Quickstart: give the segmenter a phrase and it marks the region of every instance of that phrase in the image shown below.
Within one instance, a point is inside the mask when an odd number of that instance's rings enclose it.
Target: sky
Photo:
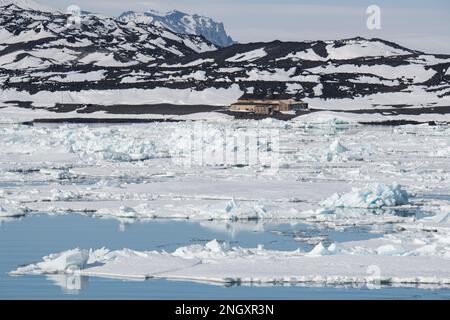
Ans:
[[[38,0],[38,2],[63,10],[70,5],[78,5],[83,10],[114,16],[128,10],[143,11],[152,9],[161,11],[178,10],[188,13],[202,14],[224,23],[228,33],[234,40],[242,43],[262,41],[282,40],[287,41],[318,40],[327,40],[347,38],[358,36],[383,39],[395,42],[407,47],[431,53],[441,53],[450,54],[450,1],[446,0],[370,0],[342,0],[338,1],[328,0],[147,0]],[[367,29],[368,15],[366,11],[369,5],[377,5],[381,10],[381,29]]]

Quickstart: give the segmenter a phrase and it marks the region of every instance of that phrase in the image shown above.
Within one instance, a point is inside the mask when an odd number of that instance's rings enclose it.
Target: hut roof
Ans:
[[[275,102],[271,103],[272,102],[237,102],[232,104],[233,105],[246,105],[263,106],[272,106],[279,105]]]
[[[245,93],[237,100],[283,100],[290,99],[293,97],[290,95],[285,93],[281,94],[265,93]]]

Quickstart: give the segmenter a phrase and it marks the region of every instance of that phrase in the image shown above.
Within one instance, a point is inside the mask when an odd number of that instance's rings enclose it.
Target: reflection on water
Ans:
[[[89,283],[89,277],[83,276],[78,275],[80,274],[74,274],[70,275],[47,275],[46,278],[57,286],[63,289],[63,294],[73,294],[75,295],[80,294],[81,291],[86,289]]]

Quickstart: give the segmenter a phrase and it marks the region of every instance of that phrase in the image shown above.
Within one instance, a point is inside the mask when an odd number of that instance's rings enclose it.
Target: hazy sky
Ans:
[[[343,0],[339,1],[325,0],[148,0],[94,0],[38,0],[38,2],[47,4],[63,10],[69,5],[74,4],[79,5],[83,10],[101,13],[107,15],[117,15],[127,10],[142,11],[152,9],[166,11],[175,9],[189,13],[196,13],[206,15],[224,23],[227,31],[235,40],[241,42],[268,41],[277,39],[298,41],[305,40],[349,38],[354,36],[375,37],[393,41],[408,47],[432,53],[445,53],[450,54],[450,0],[399,0],[395,1],[381,0]],[[369,5],[378,5],[381,9],[381,30],[369,30],[366,26],[367,15],[366,10]]]

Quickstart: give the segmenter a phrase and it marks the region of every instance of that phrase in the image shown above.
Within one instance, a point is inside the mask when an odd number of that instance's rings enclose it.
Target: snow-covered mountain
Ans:
[[[82,18],[81,28],[75,28],[67,25],[67,16],[58,12],[53,13],[22,9],[15,4],[0,7],[3,13],[0,17],[0,64],[2,69],[6,71],[32,70],[59,69],[66,70],[75,66],[82,68],[111,67],[121,67],[132,66],[160,59],[167,59],[212,50],[216,47],[199,36],[177,34],[161,27],[131,22],[127,23],[112,18],[95,15],[87,15]]]
[[[199,35],[204,37],[211,42],[221,47],[225,47],[234,44],[234,42],[231,37],[227,35],[223,23],[219,23],[208,17],[195,14],[191,15],[176,10],[165,13],[157,12],[159,11],[149,10],[151,11],[139,12],[129,11],[122,13],[119,17],[119,19],[126,22],[133,21],[141,23],[150,23],[162,26],[177,33]]]
[[[394,43],[378,39],[354,38],[332,41],[280,42],[242,44],[194,56],[183,57],[165,65],[172,70],[171,79],[176,77],[175,69],[184,78],[195,75],[205,83],[214,82],[215,86],[229,86],[237,83],[242,90],[250,90],[280,92],[286,92],[301,98],[342,99],[354,99],[358,97],[371,97],[378,94],[385,94],[392,97],[396,94],[398,98],[392,100],[392,104],[408,104],[408,99],[403,100],[404,93],[411,93],[408,97],[415,97],[413,93],[420,93],[422,102],[433,96],[437,98],[450,95],[450,79],[449,75],[450,55],[432,55],[402,47]],[[374,97],[373,105],[390,103],[389,99]]]
[[[57,11],[57,10],[49,6],[38,3],[32,0],[0,0],[0,7],[1,7],[13,4],[21,8],[31,10],[46,12],[53,12]]]
[[[450,106],[450,55],[433,55],[413,50],[379,39],[358,38],[330,41],[282,42],[239,44],[219,49],[202,37],[176,33],[160,26],[93,15],[84,16],[81,30],[67,27],[65,14],[40,12],[20,9],[14,5],[0,8],[4,14],[0,16],[0,103],[13,100],[32,101],[48,105],[60,101],[62,92],[69,94],[72,103],[115,104],[149,104],[156,103],[226,105],[233,102],[244,92],[251,93],[282,93],[307,100],[313,108],[336,109],[365,109],[416,106],[431,108],[440,105]]]

